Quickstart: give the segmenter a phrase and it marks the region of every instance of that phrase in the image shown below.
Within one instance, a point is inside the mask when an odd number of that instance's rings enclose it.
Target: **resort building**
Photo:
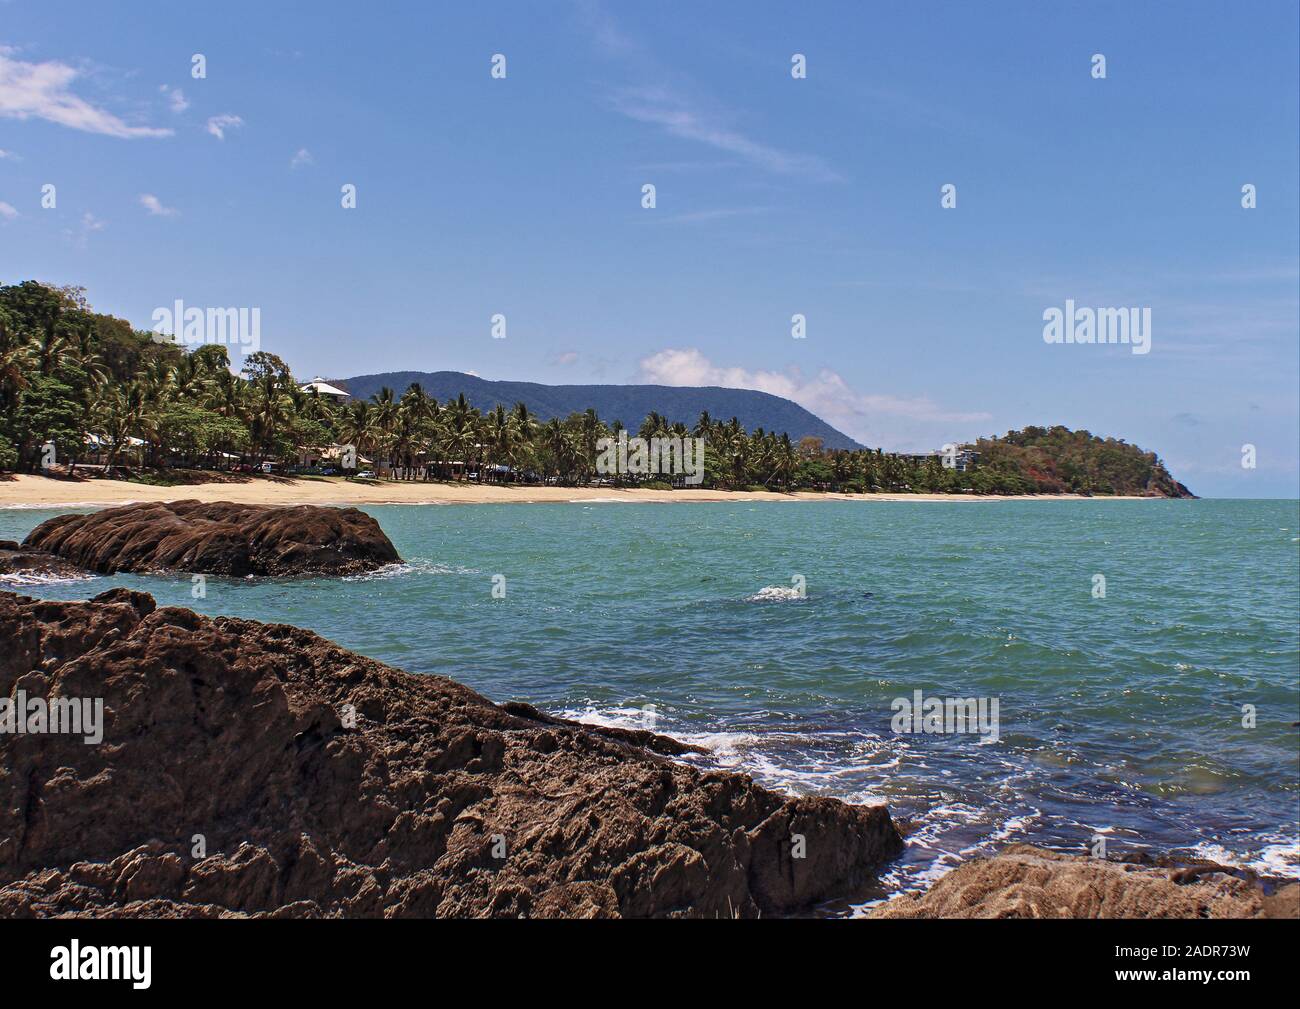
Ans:
[[[351,398],[349,393],[328,383],[321,376],[316,376],[313,380],[300,386],[300,390],[304,392],[316,391],[320,396],[329,398],[339,403]]]
[[[965,472],[973,468],[979,463],[980,453],[966,448],[958,448],[955,456],[953,468],[958,472]],[[941,450],[936,450],[928,453],[898,453],[898,457],[916,465],[921,465],[932,459],[937,459],[943,465],[948,454]]]

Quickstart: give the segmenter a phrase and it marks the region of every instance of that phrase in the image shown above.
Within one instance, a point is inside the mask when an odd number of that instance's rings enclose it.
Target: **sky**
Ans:
[[[83,286],[92,306],[148,329],[161,305],[259,308],[261,349],[281,355],[304,379],[403,370],[463,370],[489,378],[561,383],[635,382],[756,388],[791,398],[867,445],[911,452],[1033,424],[1066,424],[1156,450],[1176,477],[1202,496],[1300,497],[1300,8],[1293,1],[1216,3],[688,3],[574,2],[177,4],[0,0],[0,283],[30,279]],[[1044,314],[1075,307],[1151,309],[1150,347],[1045,342]],[[494,315],[506,317],[505,339],[493,338]],[[355,186],[355,208],[342,207],[344,185]]]

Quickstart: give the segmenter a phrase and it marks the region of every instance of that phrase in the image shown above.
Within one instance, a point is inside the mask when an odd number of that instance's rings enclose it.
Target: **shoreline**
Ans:
[[[9,779],[0,826],[27,843],[0,859],[0,913],[9,917],[118,917],[721,918],[841,917],[828,909],[861,908],[869,918],[1294,918],[1300,915],[1300,883],[1256,876],[1215,860],[1143,855],[1105,859],[1011,842],[991,856],[967,858],[920,890],[899,890],[885,880],[908,849],[887,804],[795,795],[759,784],[747,773],[699,768],[681,758],[698,748],[643,728],[596,726],[548,714],[523,701],[497,703],[445,675],[412,673],[344,648],[307,629],[163,606],[146,593],[118,587],[87,600],[50,602],[0,591],[0,630],[32,647],[44,671],[12,681],[45,704],[90,676],[110,701],[96,731],[120,743],[101,750],[66,732],[38,732],[24,750],[26,774]],[[207,814],[202,782],[225,781],[224,844],[214,852],[194,855],[185,834]],[[155,787],[159,754],[186,751],[173,789]],[[23,830],[25,799],[39,788],[47,830]],[[792,832],[810,839],[808,865],[792,873],[786,847]],[[169,670],[183,656],[205,655],[204,676],[176,677]],[[180,698],[191,715],[155,723],[154,710]],[[266,807],[265,796],[293,791],[310,801]],[[108,776],[130,803],[108,802],[98,782]],[[482,871],[488,844],[507,840],[492,871]],[[210,718],[235,727],[220,737],[209,732]],[[269,699],[247,711],[241,699],[253,694]],[[360,809],[341,819],[318,810]],[[0,756],[16,744],[0,732]],[[73,854],[60,838],[78,837]]]
[[[18,473],[0,481],[0,510],[113,506],[139,502],[226,501],[248,504],[285,505],[307,504],[353,506],[357,505],[545,504],[753,502],[757,501],[992,502],[1005,501],[1125,501],[1166,499],[1135,496],[919,494],[897,493],[856,494],[805,492],[634,489],[372,481],[352,482],[339,478],[242,477],[170,486],[162,486],[116,480],[57,478]]]

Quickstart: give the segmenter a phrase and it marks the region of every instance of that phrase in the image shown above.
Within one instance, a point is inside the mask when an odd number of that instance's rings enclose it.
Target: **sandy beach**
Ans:
[[[270,504],[362,505],[367,504],[627,503],[638,502],[816,501],[839,500],[887,502],[893,501],[988,502],[1019,500],[1147,500],[1133,497],[1082,498],[1076,495],[997,496],[883,493],[864,495],[801,492],[791,493],[706,490],[671,490],[489,485],[421,482],[351,481],[340,478],[294,478],[242,476],[201,483],[161,486],[106,479],[66,479],[22,474],[0,479],[0,507],[40,508],[120,505],[133,502],[191,500]]]

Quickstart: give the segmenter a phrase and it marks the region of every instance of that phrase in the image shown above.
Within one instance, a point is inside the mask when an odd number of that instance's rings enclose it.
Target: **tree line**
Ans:
[[[223,345],[211,344],[187,349],[90,308],[81,289],[26,282],[0,287],[0,470],[36,471],[48,467],[51,445],[60,468],[73,470],[91,458],[113,475],[173,469],[291,468],[329,446],[354,445],[357,469],[373,468],[386,479],[443,479],[584,485],[601,478],[617,485],[669,486],[673,476],[636,477],[597,474],[598,441],[624,430],[619,419],[607,423],[592,409],[542,421],[522,402],[481,412],[463,397],[439,403],[416,383],[400,392],[385,387],[368,400],[337,401],[303,385],[278,356],[264,351],[246,355],[237,374]],[[870,449],[826,451],[818,438],[801,439],[701,414],[692,423],[651,412],[629,436],[704,439],[704,488],[860,492],[1168,494],[1185,493],[1155,456],[1126,443],[1060,427],[1027,429],[965,445],[965,469],[946,467],[939,456],[917,458]]]

